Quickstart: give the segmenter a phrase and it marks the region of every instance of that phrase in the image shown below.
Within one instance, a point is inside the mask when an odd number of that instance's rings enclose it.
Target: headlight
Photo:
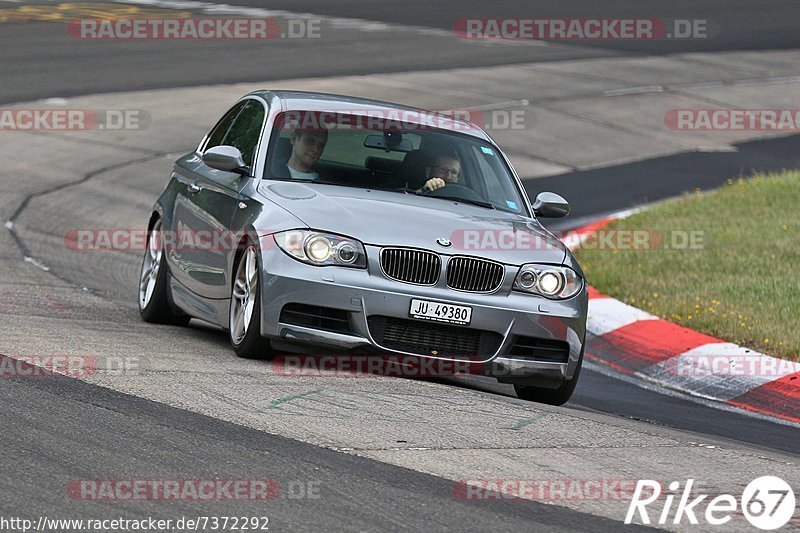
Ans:
[[[336,235],[307,230],[291,230],[277,233],[273,236],[276,243],[282,250],[295,259],[315,266],[335,265],[362,268],[366,268],[366,253],[362,243],[354,239]]]
[[[583,282],[579,275],[569,267],[532,264],[526,264],[521,267],[514,283],[514,290],[541,295],[551,299],[566,299],[575,296],[582,288]]]

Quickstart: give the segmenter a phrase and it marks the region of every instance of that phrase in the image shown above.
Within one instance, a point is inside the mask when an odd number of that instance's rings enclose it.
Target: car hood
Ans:
[[[294,182],[275,182],[259,188],[267,198],[290,212],[310,228],[353,237],[368,245],[387,246],[401,246],[434,250],[447,254],[461,254],[488,258],[508,264],[521,264],[531,262],[562,264],[566,254],[566,246],[536,221],[512,214],[448,200],[389,191],[375,190],[319,184],[306,184]],[[436,240],[450,240],[450,247],[439,245]]]

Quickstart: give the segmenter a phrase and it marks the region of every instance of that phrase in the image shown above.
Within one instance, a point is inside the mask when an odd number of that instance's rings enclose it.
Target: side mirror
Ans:
[[[241,152],[236,148],[232,146],[221,145],[208,149],[202,156],[203,162],[208,166],[217,170],[236,173],[246,177],[251,174],[251,168],[245,165]]]
[[[570,210],[569,204],[564,198],[557,194],[550,192],[542,192],[537,197],[532,206],[535,215],[544,218],[556,218],[563,217],[569,214]]]

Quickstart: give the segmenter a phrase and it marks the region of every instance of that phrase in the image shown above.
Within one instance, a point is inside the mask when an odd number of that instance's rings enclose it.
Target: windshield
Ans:
[[[432,127],[357,115],[326,113],[286,112],[276,119],[264,177],[270,179],[316,182],[344,186],[394,191],[400,194],[420,194],[525,215],[524,201],[509,169],[496,149],[491,143],[466,135]]]

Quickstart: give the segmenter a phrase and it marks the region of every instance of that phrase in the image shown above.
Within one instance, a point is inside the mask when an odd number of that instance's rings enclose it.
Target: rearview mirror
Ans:
[[[413,150],[413,146],[410,140],[404,139],[402,138],[402,134],[398,132],[384,132],[384,135],[372,134],[367,136],[364,142],[364,146],[368,148],[381,149],[387,152],[393,151],[402,152],[410,152]]]
[[[203,154],[202,159],[206,165],[217,170],[236,173],[245,176],[249,176],[251,172],[250,167],[246,166],[244,162],[240,150],[232,146],[221,145],[209,149]]]
[[[532,206],[535,215],[544,218],[556,218],[563,217],[569,214],[570,210],[568,202],[558,194],[550,192],[542,192],[537,196],[535,201]]]

